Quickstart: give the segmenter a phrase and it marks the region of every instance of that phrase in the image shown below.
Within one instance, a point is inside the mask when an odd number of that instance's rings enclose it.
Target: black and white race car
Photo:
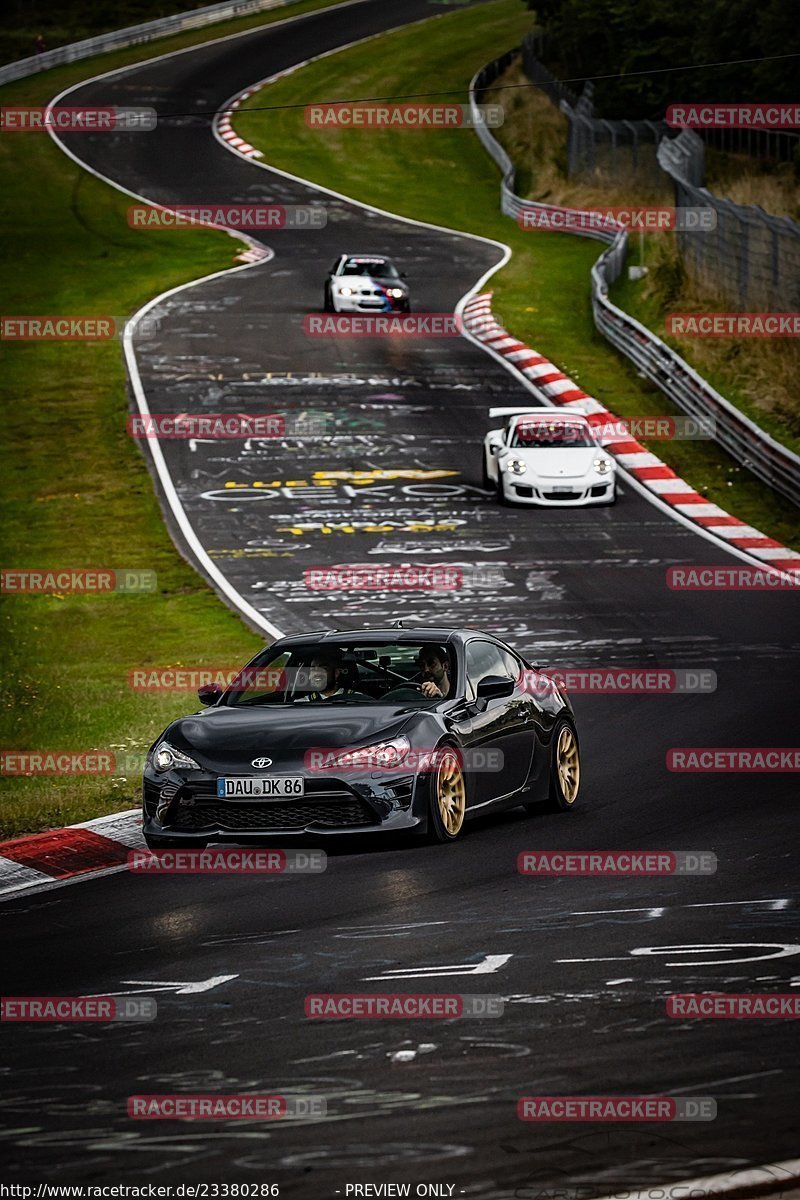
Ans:
[[[379,256],[340,254],[329,271],[324,288],[323,307],[326,312],[410,312],[409,292],[404,273],[399,272],[389,259]]]

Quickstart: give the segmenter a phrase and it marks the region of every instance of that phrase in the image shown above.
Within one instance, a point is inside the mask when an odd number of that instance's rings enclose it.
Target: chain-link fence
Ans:
[[[681,130],[662,121],[631,120],[606,120],[594,114],[594,83],[587,81],[579,95],[552,74],[540,60],[544,43],[541,33],[535,30],[526,36],[520,49],[522,67],[527,78],[546,94],[568,119],[568,172],[570,177],[591,174],[617,177],[624,170],[656,180],[660,177],[655,153],[663,137],[675,137]],[[704,143],[726,153],[743,155],[772,163],[800,161],[800,134],[782,129],[749,128],[709,128],[699,131]]]
[[[665,122],[618,120],[605,120],[594,116],[594,86],[591,81],[586,83],[580,96],[554,77],[538,58],[539,38],[534,32],[524,39],[521,50],[522,65],[527,78],[537,85],[563,113],[568,122],[567,169],[570,178],[621,178],[649,186],[657,186],[664,181],[655,155],[659,141],[672,132]]]
[[[662,142],[658,152],[659,163],[674,182],[676,206],[712,207],[716,213],[716,227],[700,234],[677,233],[678,247],[684,268],[691,279],[713,290],[719,290],[743,311],[796,311],[800,306],[800,226],[787,218],[772,216],[756,205],[739,205],[716,196],[701,185],[704,178],[704,143],[694,131],[685,130],[676,138]]]
[[[749,152],[774,161],[793,158],[800,138],[782,131],[734,130],[705,130],[703,139],[695,131],[673,129],[663,122],[604,120],[593,115],[593,85],[587,81],[580,97],[555,78],[539,60],[541,38],[534,32],[525,39],[520,52],[524,73],[556,104],[568,120],[567,155],[568,177],[627,186],[663,186],[668,179],[674,187],[676,207],[710,208],[716,212],[716,229],[699,232],[677,231],[677,246],[684,270],[692,281],[721,296],[741,311],[794,311],[800,307],[800,226],[788,218],[772,216],[756,205],[740,205],[717,196],[705,188],[705,142],[733,152]]]

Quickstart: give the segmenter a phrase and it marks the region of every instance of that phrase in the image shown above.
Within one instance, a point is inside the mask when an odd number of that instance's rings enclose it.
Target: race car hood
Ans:
[[[361,288],[368,288],[372,290],[379,290],[383,295],[388,288],[401,288],[406,291],[406,287],[403,281],[399,279],[387,279],[361,274],[357,275],[346,275],[336,276],[333,281],[335,287],[344,285],[353,288],[354,292]]]
[[[301,759],[308,748],[350,749],[397,737],[412,715],[407,706],[351,705],[328,702],[275,707],[267,706],[238,708],[220,706],[176,721],[162,735],[163,739],[194,757],[202,767],[212,770],[248,769],[253,757],[268,756],[276,763]]]
[[[508,456],[522,459],[527,464],[528,470],[543,478],[567,478],[582,477],[591,470],[595,459],[604,452],[598,447],[569,447],[561,448],[553,446],[512,449],[508,451]]]

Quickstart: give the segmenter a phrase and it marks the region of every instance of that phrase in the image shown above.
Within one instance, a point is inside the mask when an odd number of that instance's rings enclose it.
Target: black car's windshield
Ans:
[[[390,262],[385,260],[364,258],[349,258],[344,264],[340,272],[343,275],[369,276],[378,278],[393,279],[400,278],[396,269]]]
[[[510,444],[512,448],[536,448],[543,447],[576,448],[597,446],[590,431],[585,425],[566,422],[545,422],[541,421],[527,422],[523,420],[517,423],[512,433]]]
[[[453,696],[454,657],[452,648],[425,642],[350,642],[344,641],[284,647],[280,654],[268,649],[241,672],[225,695],[223,703],[229,706],[261,705],[350,704],[374,705],[395,704],[427,706]]]

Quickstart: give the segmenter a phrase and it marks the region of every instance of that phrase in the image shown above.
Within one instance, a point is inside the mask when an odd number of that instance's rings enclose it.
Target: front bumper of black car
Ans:
[[[423,796],[422,776],[408,773],[377,772],[325,777],[305,774],[305,795],[282,799],[234,801],[217,796],[217,775],[202,771],[172,771],[160,773],[148,768],[143,777],[144,837],[188,843],[202,841],[254,841],[266,838],[313,834],[323,836],[418,829],[427,823],[427,811]]]

